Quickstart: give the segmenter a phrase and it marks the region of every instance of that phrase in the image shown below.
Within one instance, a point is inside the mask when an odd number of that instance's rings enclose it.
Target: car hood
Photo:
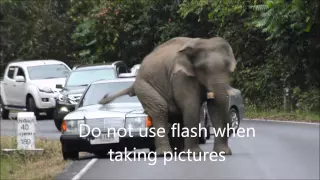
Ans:
[[[86,86],[77,86],[75,87],[68,87],[62,90],[61,93],[61,94],[65,95],[74,94],[83,94],[84,90],[85,92]]]
[[[84,117],[87,119],[105,118],[120,117],[124,117],[130,114],[144,114],[144,110],[140,103],[111,103],[113,104],[102,105],[98,104],[94,105],[91,105],[79,108],[74,111],[69,113],[65,118],[65,120],[72,119],[84,119]]]
[[[67,78],[57,78],[55,79],[46,79],[36,80],[32,80],[32,84],[36,85],[36,86],[44,88],[45,87],[51,88],[52,89],[57,90],[56,87],[57,84],[64,84],[66,79]]]

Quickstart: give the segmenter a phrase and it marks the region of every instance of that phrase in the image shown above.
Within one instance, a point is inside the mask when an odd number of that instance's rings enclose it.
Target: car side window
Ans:
[[[18,67],[18,69],[17,76],[21,76],[25,77],[25,74],[22,68],[20,67]]]
[[[7,73],[7,77],[11,79],[15,78],[14,77],[15,67],[11,66],[10,68],[9,66],[9,69]]]
[[[90,84],[88,87],[87,85],[87,87],[83,93],[83,94],[78,103],[77,108],[84,106],[83,105],[84,100],[88,90],[91,86]]]
[[[127,69],[123,66],[119,66],[121,67],[118,67],[118,72],[119,74],[126,73],[127,73]]]

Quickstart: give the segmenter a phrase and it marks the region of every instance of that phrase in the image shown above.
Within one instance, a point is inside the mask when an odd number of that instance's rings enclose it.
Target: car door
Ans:
[[[14,86],[13,90],[13,94],[15,94],[14,98],[13,96],[14,101],[14,105],[16,106],[20,106],[22,107],[26,106],[26,82],[16,82],[16,86]],[[26,79],[25,73],[22,67],[16,66],[16,70],[15,73],[14,78],[17,76],[22,76]]]
[[[3,80],[3,90],[7,105],[14,105],[14,99],[15,93],[14,95],[13,90],[16,85],[14,78],[14,77],[16,71],[16,67],[14,66],[9,66],[7,70],[6,74]]]

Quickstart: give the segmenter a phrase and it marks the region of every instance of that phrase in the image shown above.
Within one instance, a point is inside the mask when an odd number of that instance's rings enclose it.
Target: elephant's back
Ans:
[[[178,51],[190,38],[181,37],[177,37],[170,40],[160,45],[153,51],[145,57],[141,63],[138,75],[137,75],[136,79],[141,79],[147,82],[158,91],[160,95],[164,97],[169,102],[172,96],[173,96],[172,92],[171,75],[172,71],[177,59]]]
[[[182,37],[177,37],[171,39],[164,43],[160,45],[154,50],[145,57],[142,62],[140,68],[140,70],[144,72],[148,72],[147,69],[152,69],[152,72],[163,71],[170,71],[174,65],[176,60],[177,60],[176,56],[178,55],[178,51],[185,43],[191,39],[192,38]],[[142,70],[146,68],[146,71]]]

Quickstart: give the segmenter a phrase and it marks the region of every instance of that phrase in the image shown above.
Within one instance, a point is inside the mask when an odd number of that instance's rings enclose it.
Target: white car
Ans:
[[[35,114],[38,120],[41,112],[46,112],[48,116],[52,116],[56,103],[55,98],[57,98],[59,94],[60,89],[55,88],[57,84],[64,84],[67,77],[70,74],[71,70],[66,64],[61,61],[55,60],[31,60],[29,61],[14,61],[8,64],[6,68],[4,73],[3,80],[0,84],[1,88],[0,95],[0,101],[2,110],[1,117],[4,119],[8,119],[9,111],[14,109],[17,110],[25,110],[36,113]]]
[[[63,159],[77,159],[79,156],[79,152],[88,152],[93,153],[99,156],[103,156],[111,149],[114,151],[127,149],[129,151],[134,149],[149,148],[150,150],[154,150],[153,137],[141,137],[139,133],[148,135],[149,129],[152,125],[150,117],[144,113],[144,110],[140,102],[137,97],[122,96],[110,103],[105,105],[98,104],[98,101],[107,93],[115,93],[132,85],[135,79],[136,78],[120,78],[118,79],[96,81],[88,86],[85,91],[74,111],[67,114],[64,118],[61,128],[62,135],[61,135],[60,139],[62,146]],[[114,128],[114,130],[119,131],[119,134],[112,132],[108,134],[108,128]],[[100,129],[94,131],[95,133],[91,135],[90,131],[94,128]],[[100,136],[96,133],[100,130]]]
[[[140,68],[140,64],[138,64],[134,65],[131,69],[131,73],[135,75],[137,75],[138,72]]]

